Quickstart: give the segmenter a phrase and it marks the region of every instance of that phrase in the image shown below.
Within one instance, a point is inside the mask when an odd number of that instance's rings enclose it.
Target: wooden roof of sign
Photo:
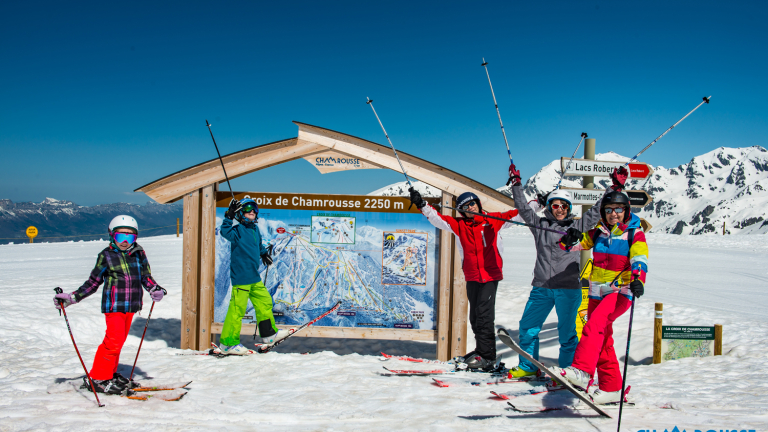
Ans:
[[[378,167],[386,168],[400,172],[400,167],[391,148],[361,138],[324,128],[294,121],[299,128],[299,136],[254,147],[223,156],[222,158],[227,174],[231,179],[286,162],[318,154],[336,153],[342,156],[358,158]],[[443,167],[399,150],[398,155],[408,175],[455,196],[467,191],[473,192],[481,198],[485,211],[504,211],[515,206],[512,199],[490,187]],[[176,201],[188,193],[208,185],[226,181],[219,159],[215,158],[169,175],[136,189],[161,204]]]

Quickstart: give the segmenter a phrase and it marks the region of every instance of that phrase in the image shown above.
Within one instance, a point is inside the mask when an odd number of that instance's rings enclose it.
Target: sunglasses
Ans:
[[[474,200],[465,204],[460,207],[461,210],[469,210],[471,206],[476,205],[476,203]]]
[[[241,209],[243,213],[247,213],[253,211],[254,211],[257,209],[256,205],[255,205],[251,203],[247,203]]]
[[[606,214],[610,214],[615,212],[616,214],[620,214],[624,213],[625,209],[622,207],[618,208],[606,208],[604,209]]]
[[[550,204],[550,207],[555,210],[560,209],[568,209],[569,207],[568,205],[562,204]]]
[[[114,239],[116,243],[120,243],[127,242],[132,245],[136,240],[138,236],[136,235],[137,234],[117,232],[113,234],[113,239]]]

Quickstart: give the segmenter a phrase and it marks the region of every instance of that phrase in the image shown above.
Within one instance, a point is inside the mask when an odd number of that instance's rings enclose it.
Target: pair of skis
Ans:
[[[125,394],[114,394],[116,395],[102,393],[99,395],[112,397],[117,396],[132,400],[145,401],[152,399],[167,401],[177,401],[182,399],[189,391],[186,387],[193,381],[181,381],[179,382],[151,382],[149,384],[131,389]],[[84,382],[79,385],[76,382],[81,380],[80,379],[68,380],[66,382],[49,386],[48,391],[49,394],[75,391],[80,392],[85,391],[92,394],[90,386]]]
[[[329,309],[326,312],[294,329],[292,329],[291,333],[284,338],[277,341],[271,344],[256,344],[255,350],[251,350],[246,354],[242,355],[228,354],[222,351],[221,348],[214,343],[211,343],[211,348],[203,352],[183,353],[177,353],[177,355],[207,355],[219,358],[237,356],[245,356],[259,353],[261,354],[269,352],[282,343],[291,337],[295,335],[329,315],[338,310],[342,303],[340,299]]]

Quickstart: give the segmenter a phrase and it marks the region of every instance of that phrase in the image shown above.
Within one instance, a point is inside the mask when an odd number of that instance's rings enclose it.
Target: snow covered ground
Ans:
[[[72,392],[49,393],[61,381],[83,375],[64,322],[52,305],[53,288],[59,286],[70,292],[85,280],[105,242],[0,245],[0,342],[5,349],[0,352],[0,431],[53,430],[252,430],[259,427],[274,430],[523,430],[614,431],[615,420],[603,419],[588,411],[521,414],[506,410],[506,403],[489,397],[493,386],[436,388],[428,377],[389,377],[380,375],[383,367],[418,368],[418,364],[379,360],[378,351],[434,357],[434,344],[413,342],[338,340],[295,338],[266,355],[219,359],[202,356],[177,356],[179,343],[182,241],[172,235],[142,239],[157,280],[170,294],[156,305],[137,367],[138,378],[194,379],[187,396],[179,402],[139,401],[103,396],[106,408],[97,408],[89,395]],[[768,320],[764,311],[768,303],[768,244],[763,236],[682,236],[651,233],[649,273],[645,296],[637,302],[628,380],[639,408],[625,410],[622,430],[705,430],[744,429],[765,430],[768,424],[768,379]],[[675,361],[651,366],[654,302],[663,302],[666,325],[711,325],[718,323],[724,326],[723,356]],[[496,324],[515,330],[528,294],[535,251],[531,235],[525,228],[505,233],[505,280],[499,286]],[[101,292],[67,309],[78,346],[89,368],[105,327],[99,304]],[[122,355],[120,371],[129,374],[150,304],[137,316]],[[554,313],[542,333],[541,360],[551,365],[558,355]],[[623,358],[629,312],[615,323],[616,349]],[[518,362],[501,343],[497,344],[509,367]],[[661,404],[671,404],[675,409],[650,409]]]

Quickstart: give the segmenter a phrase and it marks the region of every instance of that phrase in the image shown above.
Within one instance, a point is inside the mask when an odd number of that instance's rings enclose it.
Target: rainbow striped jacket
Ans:
[[[590,298],[601,299],[612,292],[619,292],[631,299],[632,295],[628,287],[632,279],[636,276],[641,282],[645,283],[648,258],[648,250],[645,235],[641,228],[639,217],[633,214],[627,224],[618,223],[609,231],[601,220],[594,229],[582,234],[581,242],[569,249],[560,241],[560,248],[567,251],[593,250],[593,268],[590,279]],[[628,230],[635,229],[631,248],[628,243]]]

